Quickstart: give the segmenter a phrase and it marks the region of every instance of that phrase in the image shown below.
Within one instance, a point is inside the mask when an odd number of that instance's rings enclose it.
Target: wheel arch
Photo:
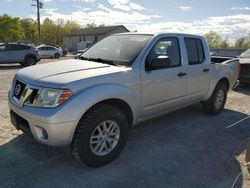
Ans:
[[[203,101],[205,101],[209,99],[213,93],[217,85],[222,82],[223,84],[224,82],[227,88],[227,92],[230,88],[230,84],[229,79],[225,76],[220,77],[219,79],[215,79],[210,82],[210,86],[209,90],[207,94],[202,100]]]
[[[123,111],[126,116],[128,119],[130,127],[134,125],[136,120],[139,113],[138,109],[139,109],[137,97],[127,88],[119,85],[113,84],[101,84],[103,85],[99,85],[89,88],[85,89],[79,93],[78,94],[77,98],[80,103],[83,104],[84,108],[81,113],[81,117],[85,115],[88,110],[94,107],[95,105],[103,103],[109,104],[117,107],[122,111]]]
[[[230,83],[228,79],[229,78],[224,77],[220,79],[217,83],[215,87],[220,83],[224,83],[226,86],[228,91],[230,88]]]
[[[129,127],[132,128],[134,118],[133,116],[133,112],[131,108],[128,103],[121,99],[117,98],[108,98],[110,99],[106,99],[98,102],[94,104],[89,108],[87,110],[83,115],[83,116],[90,110],[98,105],[103,104],[108,104],[112,106],[116,107],[122,111],[125,115],[128,121]]]
[[[27,58],[31,57],[35,59],[37,62],[37,57],[33,54],[26,54],[24,58],[24,60],[25,62]]]

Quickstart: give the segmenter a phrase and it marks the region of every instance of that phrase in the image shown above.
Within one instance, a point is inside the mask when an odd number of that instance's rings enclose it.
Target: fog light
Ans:
[[[43,139],[47,140],[48,139],[48,135],[45,129],[42,129],[42,131]]]
[[[35,127],[36,132],[37,136],[40,140],[47,140],[48,138],[48,134],[45,129],[44,129],[40,127]]]

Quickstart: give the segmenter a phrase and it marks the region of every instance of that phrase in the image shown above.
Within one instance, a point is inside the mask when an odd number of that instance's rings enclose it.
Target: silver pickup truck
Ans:
[[[194,35],[168,33],[148,34],[139,34],[128,33],[109,36],[96,44],[83,53],[80,60],[67,60],[33,66],[19,70],[16,74],[9,95],[9,105],[12,125],[33,136],[37,141],[48,145],[59,146],[69,145],[76,159],[89,166],[96,167],[106,164],[116,158],[125,145],[129,128],[143,121],[178,109],[194,103],[201,103],[204,110],[210,114],[218,114],[223,110],[226,100],[228,91],[236,83],[238,76],[238,60],[232,60],[219,64],[211,63],[209,50],[206,42],[203,37]]]

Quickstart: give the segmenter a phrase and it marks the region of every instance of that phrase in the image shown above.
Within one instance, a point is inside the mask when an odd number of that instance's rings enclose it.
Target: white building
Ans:
[[[64,42],[65,48],[66,48],[71,52],[76,52],[78,49],[78,43],[82,44],[82,43],[86,42],[87,43],[94,43],[99,41],[108,36],[113,34],[120,33],[129,32],[129,30],[125,27],[123,25],[120,25],[116,26],[107,26],[94,28],[90,28],[80,29],[64,37]]]

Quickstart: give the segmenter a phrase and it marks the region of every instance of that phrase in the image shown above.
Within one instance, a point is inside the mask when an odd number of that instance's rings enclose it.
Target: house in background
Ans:
[[[126,27],[122,25],[117,25],[119,26],[106,26],[102,27],[90,28],[80,29],[64,37],[64,46],[71,52],[75,52],[78,50],[88,47],[88,45],[90,45],[99,41],[108,36],[113,34],[120,33],[129,32],[129,31]]]

